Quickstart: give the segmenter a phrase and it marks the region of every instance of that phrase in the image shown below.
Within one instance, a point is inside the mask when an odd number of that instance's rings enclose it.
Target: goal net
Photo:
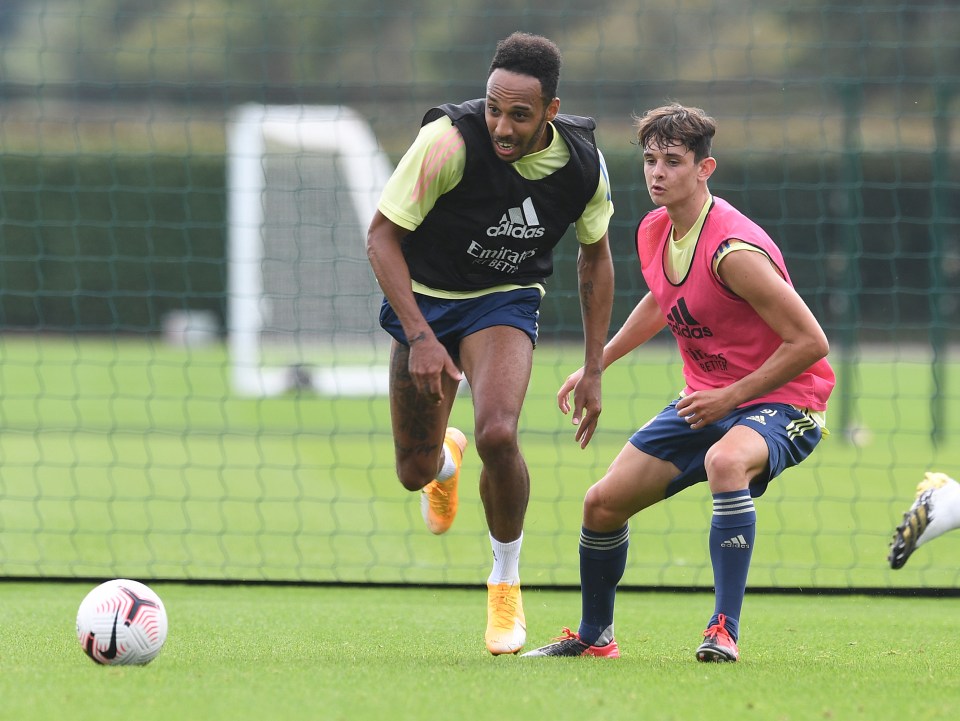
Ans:
[[[232,384],[239,395],[270,396],[293,390],[313,390],[325,394],[350,395],[379,393],[386,387],[385,359],[387,340],[377,323],[381,295],[365,254],[365,234],[391,166],[367,122],[352,109],[342,106],[268,106],[249,104],[235,109],[228,132],[228,287],[227,322]]]

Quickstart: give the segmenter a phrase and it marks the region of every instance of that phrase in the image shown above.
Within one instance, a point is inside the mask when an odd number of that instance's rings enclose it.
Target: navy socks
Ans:
[[[756,533],[756,510],[748,489],[740,491],[714,494],[709,543],[716,592],[714,614],[709,625],[715,625],[720,614],[726,615],[726,628],[734,639],[738,638],[739,622]],[[582,608],[579,636],[583,642],[592,645],[612,627],[616,589],[625,571],[629,541],[629,528],[626,524],[620,530],[603,534],[582,527],[579,546]]]
[[[582,527],[579,546],[582,610],[579,634],[581,641],[593,646],[609,627],[611,637],[616,588],[623,575],[626,566],[629,541],[629,529],[625,524],[620,530],[607,533],[594,532]]]
[[[726,615],[726,629],[736,641],[738,637],[739,622],[756,532],[756,516],[755,507],[748,488],[740,491],[713,494],[713,513],[709,538],[709,546],[714,575],[714,583],[716,591],[714,614],[709,625],[715,625],[720,614]]]

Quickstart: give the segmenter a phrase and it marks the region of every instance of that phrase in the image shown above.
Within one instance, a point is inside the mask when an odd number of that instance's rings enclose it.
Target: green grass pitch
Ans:
[[[743,619],[740,663],[700,665],[693,655],[713,600],[706,594],[622,593],[618,599],[617,637],[623,653],[620,659],[531,659],[489,656],[482,645],[485,596],[481,590],[427,589],[245,587],[156,585],[168,609],[171,632],[160,656],[146,667],[101,667],[88,660],[76,641],[73,626],[77,606],[89,587],[83,584],[5,583],[0,588],[0,719],[35,721],[63,718],[79,721],[198,719],[263,720],[428,721],[458,718],[485,720],[536,718],[577,721],[585,718],[682,720],[707,716],[794,721],[813,719],[954,719],[960,704],[956,626],[960,599],[787,596],[748,596]],[[580,596],[572,592],[531,591],[525,594],[530,643],[546,643],[563,626],[577,623]]]

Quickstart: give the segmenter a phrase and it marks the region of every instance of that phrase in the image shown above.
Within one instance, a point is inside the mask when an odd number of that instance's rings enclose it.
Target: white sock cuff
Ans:
[[[444,460],[436,479],[441,482],[447,480],[453,476],[457,470],[456,465],[445,441],[442,445],[443,456]]]
[[[488,534],[490,539],[491,545],[495,552],[502,551],[505,553],[519,552],[523,539],[523,534],[521,531],[521,535],[515,540],[510,542],[503,542],[499,541],[492,536],[492,534]]]
[[[500,542],[490,534],[490,541],[494,559],[493,568],[487,582],[493,584],[507,583],[512,584],[519,584],[519,560],[523,537],[522,531],[520,536],[516,540],[509,542]]]

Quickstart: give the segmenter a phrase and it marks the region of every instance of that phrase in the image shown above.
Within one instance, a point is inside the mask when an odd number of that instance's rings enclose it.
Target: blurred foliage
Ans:
[[[889,85],[898,82],[937,81],[955,83],[960,79],[960,7],[955,0],[845,0],[829,2],[808,2],[792,2],[784,16],[800,41],[790,45],[791,66],[796,70],[817,78],[845,81],[865,81]]]
[[[527,0],[523,2],[477,0],[86,0],[5,0],[0,11],[0,33],[5,39],[0,57],[0,81],[34,84],[74,82],[171,84],[214,83],[234,85],[397,84],[478,81],[478,70],[485,69],[496,41],[515,29],[542,33],[556,40],[564,50],[568,77],[617,81],[831,78],[841,80],[957,81],[960,63],[960,11],[955,0],[687,0],[669,3],[629,0]]]
[[[858,141],[867,149],[928,150],[938,145],[932,121],[939,117],[955,127],[960,116],[960,2],[949,0],[677,0],[667,3],[648,0],[287,0],[4,0],[0,5],[0,145],[30,152],[223,152],[223,118],[239,103],[350,105],[368,119],[386,150],[396,156],[405,150],[425,109],[436,103],[480,96],[496,42],[515,29],[548,35],[562,47],[565,65],[559,89],[565,111],[597,117],[604,147],[630,152],[630,116],[671,99],[706,108],[721,121],[724,147],[823,153],[847,146],[851,129],[843,125],[851,110],[859,116]],[[855,86],[858,107],[846,107]]]

